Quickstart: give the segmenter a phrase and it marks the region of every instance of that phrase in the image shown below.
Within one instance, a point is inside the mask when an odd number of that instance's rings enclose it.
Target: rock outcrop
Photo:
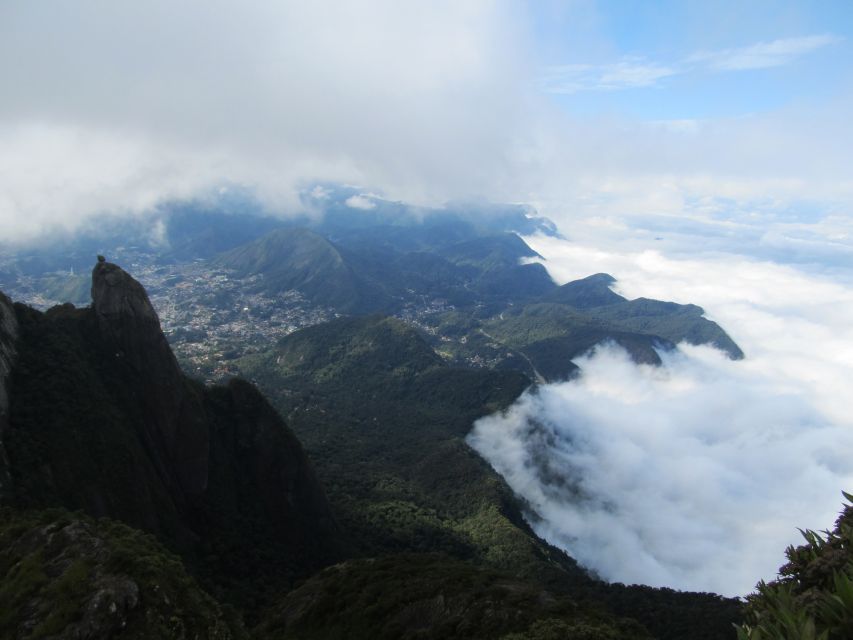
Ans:
[[[328,503],[299,442],[259,391],[239,379],[220,387],[207,387],[183,375],[170,349],[144,288],[120,267],[100,260],[92,272],[92,306],[80,310],[66,304],[41,313],[17,303],[3,329],[18,336],[10,365],[5,441],[9,472],[3,503],[26,508],[62,507],[117,519],[157,535],[214,580],[218,574],[234,575],[237,566],[247,582],[269,574],[265,588],[279,588],[337,559],[338,533]]]
[[[190,495],[200,494],[206,489],[208,477],[209,437],[203,409],[197,395],[188,392],[179,366],[161,329],[159,319],[142,285],[115,264],[99,260],[92,272],[92,309],[101,343],[114,358],[114,366],[122,371],[122,376],[144,400],[139,407],[144,419],[146,437],[164,458],[172,462],[176,481],[183,493]]]

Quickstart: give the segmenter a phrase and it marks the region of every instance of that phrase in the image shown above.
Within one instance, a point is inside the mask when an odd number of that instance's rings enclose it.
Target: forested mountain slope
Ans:
[[[104,625],[97,602],[114,604],[127,624],[112,636],[133,638],[146,620],[164,637],[229,638],[244,635],[243,618],[256,638],[411,637],[549,638],[566,634],[589,638],[729,638],[740,604],[714,595],[605,584],[586,574],[570,557],[536,537],[523,518],[524,507],[499,476],[463,442],[474,418],[509,406],[531,382],[521,371],[449,366],[416,329],[398,319],[379,316],[340,319],[292,333],[266,351],[240,358],[241,369],[267,392],[316,464],[317,478],[298,440],[267,401],[249,384],[236,378],[224,386],[205,386],[182,375],[143,288],[119,267],[101,260],[93,271],[91,306],[80,310],[65,304],[43,313],[0,298],[0,413],[6,555],[0,556],[0,592],[21,605],[0,621],[21,637],[74,637],[86,619]],[[156,535],[160,542],[114,522],[40,509],[60,506],[114,519]]]

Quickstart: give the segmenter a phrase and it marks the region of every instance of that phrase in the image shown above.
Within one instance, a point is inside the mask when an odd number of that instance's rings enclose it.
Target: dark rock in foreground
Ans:
[[[142,286],[116,265],[99,260],[92,273],[92,307],[81,309],[66,304],[43,313],[15,304],[13,320],[2,327],[17,325],[17,339],[5,340],[0,365],[8,361],[7,353],[17,353],[6,384],[9,401],[2,438],[8,460],[8,481],[2,486],[4,503],[21,508],[63,507],[114,518],[156,534],[198,568],[200,576],[227,576],[237,599],[255,599],[259,590],[285,587],[337,558],[337,530],[328,503],[298,440],[255,388],[237,379],[222,387],[207,388],[183,376],[161,330],[158,318]]]

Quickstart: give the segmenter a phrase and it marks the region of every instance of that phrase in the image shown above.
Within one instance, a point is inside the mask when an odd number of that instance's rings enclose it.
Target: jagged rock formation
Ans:
[[[214,581],[218,575],[230,575],[229,585],[244,596],[255,588],[252,579],[270,575],[270,585],[258,580],[259,588],[279,588],[336,559],[338,533],[328,503],[298,440],[255,388],[239,380],[222,387],[208,388],[183,376],[161,330],[157,316],[142,286],[116,265],[100,260],[92,273],[92,306],[81,310],[65,304],[43,314],[18,304],[13,313],[18,325],[17,355],[9,379],[9,408],[5,439],[10,475],[5,503],[20,507],[63,507],[114,518],[158,535]]]
[[[101,342],[114,355],[115,363],[139,395],[146,400],[141,406],[147,438],[174,464],[175,479],[185,495],[196,495],[204,492],[208,482],[209,435],[200,396],[187,390],[180,368],[160,327],[159,319],[142,285],[116,265],[99,260],[92,272],[92,310]]]

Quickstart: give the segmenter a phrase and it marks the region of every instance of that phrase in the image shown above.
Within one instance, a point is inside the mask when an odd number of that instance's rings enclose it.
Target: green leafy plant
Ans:
[[[781,568],[777,580],[768,583],[760,582],[755,593],[748,598],[747,623],[737,627],[738,640],[840,640],[853,637],[853,506],[846,504],[833,530],[820,533],[809,530],[800,530],[807,544],[785,550],[789,562]],[[848,503],[853,503],[853,495],[843,492]]]

